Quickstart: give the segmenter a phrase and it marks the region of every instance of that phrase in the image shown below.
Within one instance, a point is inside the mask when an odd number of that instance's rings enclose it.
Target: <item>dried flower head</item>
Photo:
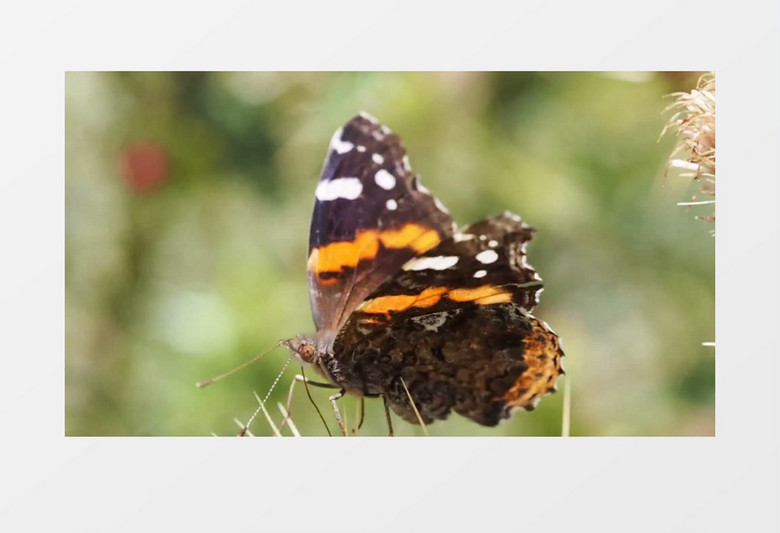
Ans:
[[[681,202],[677,205],[689,206],[696,205],[715,204],[715,73],[709,73],[702,76],[697,83],[697,88],[688,93],[674,93],[670,95],[676,101],[664,111],[676,111],[663,130],[662,136],[668,131],[673,131],[679,139],[668,162],[668,167],[679,169],[681,177],[691,178],[699,184],[699,190],[690,202]],[[714,211],[712,215],[698,218],[704,220],[715,221]],[[711,197],[711,199],[699,200],[699,196]]]

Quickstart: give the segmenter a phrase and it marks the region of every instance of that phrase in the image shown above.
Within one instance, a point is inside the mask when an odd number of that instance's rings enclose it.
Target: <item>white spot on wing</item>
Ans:
[[[402,266],[403,270],[412,270],[416,271],[423,270],[444,270],[457,264],[460,259],[456,256],[437,256],[433,257],[426,257],[414,258]]]
[[[390,199],[386,201],[386,206],[388,210],[396,210],[398,206],[398,205],[395,199]]]
[[[339,198],[354,200],[360,196],[363,187],[361,181],[355,177],[345,177],[332,180],[322,181],[318,184],[315,193],[316,198],[321,201],[330,201]]]
[[[476,259],[480,262],[484,264],[489,264],[495,262],[498,258],[498,254],[493,250],[485,250],[476,255]]]
[[[417,190],[422,193],[427,195],[431,195],[431,193],[421,182],[419,178],[420,177],[415,177],[414,185],[415,185],[416,190]]]
[[[363,118],[374,124],[378,123],[377,119],[370,114],[364,111],[359,111],[359,115]]]
[[[405,170],[410,171],[411,171],[411,168],[409,159],[407,155],[404,155],[402,159],[402,162]]]
[[[341,139],[343,132],[343,128],[339,128],[334,134],[331,140],[330,146],[334,150],[339,154],[343,154],[349,152],[354,146],[354,144],[348,141],[344,141]]]
[[[488,244],[489,247],[494,248],[497,246],[498,246],[498,242],[495,240],[490,240]]]
[[[396,178],[386,170],[381,169],[376,172],[374,179],[376,183],[382,188],[386,190],[392,189],[396,184]]]
[[[520,216],[516,214],[509,211],[506,211],[502,214],[506,217],[516,222],[522,222],[522,220]]]
[[[454,233],[452,237],[454,242],[460,242],[477,239],[475,235],[471,234],[457,232],[455,233]]]
[[[487,271],[485,270],[479,270],[472,276],[475,278],[480,278],[484,277],[487,273]]]
[[[383,164],[384,160],[383,156],[377,153],[373,153],[375,154],[372,154],[372,159],[375,163],[379,165]]]
[[[448,315],[448,311],[436,313],[414,317],[411,320],[425,328],[425,330],[436,331],[447,321]]]
[[[436,198],[434,196],[434,202],[438,209],[445,213],[449,214],[449,212],[447,208]]]
[[[358,145],[356,148],[358,152],[362,152],[361,153],[366,151],[366,147],[362,145]]]

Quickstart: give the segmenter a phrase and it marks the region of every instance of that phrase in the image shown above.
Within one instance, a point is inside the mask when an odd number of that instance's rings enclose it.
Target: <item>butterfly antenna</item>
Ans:
[[[241,431],[236,435],[240,437],[248,435],[251,436],[255,436],[250,432],[249,427],[259,412],[263,412],[275,436],[280,437],[282,436],[266,409],[263,402],[255,392],[254,394],[258,402],[259,406],[252,415],[246,424],[242,424],[238,419],[234,419],[237,424],[241,427]]]
[[[256,392],[253,392],[258,403],[258,406],[245,424],[242,424],[239,420],[235,419],[236,423],[241,427],[241,431],[236,436],[244,436],[246,435],[253,436],[249,429],[249,428],[256,417],[260,412],[263,412],[274,434],[274,436],[281,437],[281,434],[266,409],[263,401]]]
[[[261,402],[264,404],[266,403],[270,395],[278,383],[282,375],[291,362],[293,358],[293,354],[291,353],[280,371],[274,380],[270,388]]]
[[[257,414],[258,410],[262,411],[273,432],[276,437],[282,437],[281,433],[273,421],[265,406],[265,401],[260,399],[256,392],[254,392],[255,397],[259,404],[259,408],[254,412],[252,419],[248,422],[247,427],[251,424],[252,420]]]
[[[280,371],[277,375],[268,391],[262,400],[256,393],[254,393],[259,405],[255,411],[244,426],[244,433],[246,432],[257,415],[258,413],[262,411],[274,431],[275,436],[281,436],[280,432],[273,422],[265,407],[265,405],[272,392],[278,383],[281,377],[293,358],[293,354],[290,355]]]
[[[250,360],[227,372],[209,379],[197,382],[195,387],[203,388],[223,379],[247,367],[278,347],[284,342],[280,340],[273,346]]]
[[[248,427],[244,424],[238,419],[234,417],[234,421],[241,429],[241,430],[237,436],[243,436],[247,435],[254,438],[254,434],[249,431]]]

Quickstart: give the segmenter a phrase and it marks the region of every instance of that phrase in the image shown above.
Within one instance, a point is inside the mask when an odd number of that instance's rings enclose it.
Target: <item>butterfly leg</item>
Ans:
[[[389,408],[386,397],[382,396],[383,400],[386,417],[387,422],[389,430],[389,435],[390,437],[394,436],[392,421]]]
[[[352,431],[353,435],[357,435],[358,432],[362,427],[364,420],[364,411],[365,411],[364,407],[365,403],[364,401],[364,397],[361,396],[359,406],[359,411],[360,411],[358,424]]]
[[[341,389],[339,393],[336,394],[329,397],[329,399],[333,407],[335,416],[344,436],[347,436],[347,431],[339,409],[337,404],[337,400],[341,399],[345,395],[346,391],[345,389]]]
[[[307,386],[309,385],[317,387],[334,389],[339,387],[327,383],[317,382],[309,379],[303,375],[299,374],[293,378],[288,394],[286,406],[287,415],[284,418],[280,424],[279,429],[281,430],[285,425],[291,416],[291,407],[293,394],[296,383],[303,383]],[[313,403],[318,413],[320,412],[315,403]],[[321,413],[320,416],[322,418]]]

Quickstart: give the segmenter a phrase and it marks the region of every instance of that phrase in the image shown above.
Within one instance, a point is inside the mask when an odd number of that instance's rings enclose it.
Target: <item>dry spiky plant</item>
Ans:
[[[674,110],[675,112],[661,133],[661,137],[668,131],[674,131],[678,139],[667,165],[667,172],[669,167],[680,169],[680,176],[692,179],[699,184],[698,194],[712,198],[708,200],[697,200],[696,193],[690,202],[679,202],[678,205],[689,207],[695,205],[715,204],[715,74],[711,72],[700,77],[696,88],[689,93],[674,93],[670,95],[676,101],[664,111]],[[714,211],[712,215],[695,217],[699,219],[715,222]],[[715,347],[715,342],[704,342],[703,345]]]
[[[699,183],[699,189],[690,202],[681,202],[677,205],[687,206],[715,204],[715,75],[711,72],[700,77],[696,88],[689,93],[674,93],[668,96],[674,97],[676,101],[664,111],[676,111],[663,130],[662,135],[671,130],[679,138],[668,162],[668,167],[679,169],[681,177],[690,178]],[[714,211],[712,215],[696,217],[700,220],[715,221]],[[712,199],[700,200],[700,196],[710,197]]]

